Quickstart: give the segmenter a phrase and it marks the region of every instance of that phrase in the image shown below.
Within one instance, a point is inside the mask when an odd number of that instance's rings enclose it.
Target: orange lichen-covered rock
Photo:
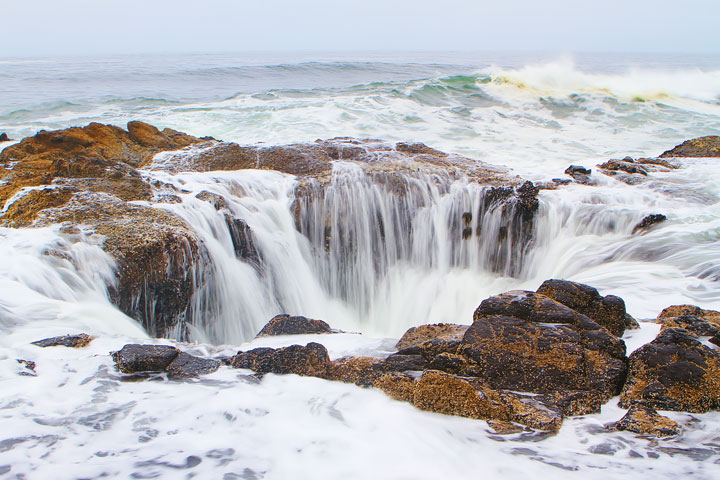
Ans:
[[[661,410],[686,411],[700,413],[720,408],[720,354],[696,340],[684,330],[671,328],[661,332],[653,341],[630,354],[628,376],[620,398],[620,406],[627,408],[636,402]]]

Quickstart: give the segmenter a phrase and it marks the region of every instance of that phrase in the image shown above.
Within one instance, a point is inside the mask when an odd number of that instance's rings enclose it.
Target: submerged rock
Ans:
[[[588,317],[595,322],[609,330],[615,336],[622,336],[626,328],[632,328],[633,318],[628,318],[624,301],[619,297],[611,295],[601,296],[595,288],[584,284],[563,280],[552,279],[546,281],[538,288],[537,293],[544,295]]]
[[[699,342],[682,329],[671,328],[661,332],[653,341],[630,354],[628,376],[621,395],[619,406],[627,408],[636,402],[661,410],[685,411],[699,413],[720,408],[720,354]]]
[[[63,346],[73,348],[82,348],[88,345],[93,339],[91,336],[83,333],[83,334],[53,337],[32,342],[31,343],[40,347]]]
[[[664,437],[678,435],[681,431],[680,425],[676,422],[666,417],[659,414],[652,408],[646,405],[637,404],[632,405],[624,417],[616,423],[609,425],[610,428],[621,431],[629,431],[634,433]]]
[[[178,356],[180,352],[175,347],[164,345],[151,345],[129,344],[124,346],[121,350],[111,353],[111,356],[119,371],[123,373],[151,372],[164,371]]]
[[[17,363],[19,364],[24,368],[17,374],[23,376],[37,376],[36,367],[36,363],[33,361],[21,359],[16,359]]]
[[[332,330],[328,324],[321,320],[310,319],[302,316],[291,316],[286,314],[282,314],[274,317],[263,327],[256,337],[284,335],[317,334],[332,333]]]
[[[676,157],[720,157],[720,136],[706,136],[689,140],[688,140],[670,150],[665,152],[660,155],[661,158]]]
[[[648,230],[652,226],[667,220],[666,216],[662,214],[651,214],[643,218],[632,230],[632,235],[640,231]]]
[[[215,372],[220,367],[220,361],[213,359],[196,357],[184,352],[180,352],[166,368],[167,373],[174,377],[185,378],[191,378]]]

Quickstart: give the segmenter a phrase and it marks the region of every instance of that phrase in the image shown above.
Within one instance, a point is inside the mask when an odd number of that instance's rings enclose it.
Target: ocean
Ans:
[[[679,170],[654,173],[652,181],[632,186],[598,174],[595,165],[612,158],[656,156],[689,138],[720,134],[720,58],[715,56],[588,54],[567,55],[512,53],[338,53],[328,52],[0,59],[0,131],[17,140],[39,132],[98,122],[123,126],[133,120],[246,145],[280,145],[346,136],[396,142],[421,142],[439,150],[512,169],[512,173],[539,183],[562,177],[570,164],[592,167],[598,186],[571,185],[541,192],[535,240],[522,254],[522,269],[489,269],[481,257],[450,258],[441,241],[445,216],[461,202],[473,202],[473,190],[429,190],[432,206],[422,217],[434,230],[413,229],[416,238],[397,238],[398,249],[377,251],[376,243],[358,244],[352,269],[340,258],[311,259],[306,240],[295,230],[290,211],[294,178],[277,172],[178,174],[149,170],[146,175],[189,192],[184,203],[162,206],[190,223],[208,245],[216,277],[199,299],[187,349],[207,355],[231,354],[241,349],[318,341],[316,337],[251,340],[271,316],[283,312],[318,318],[351,333],[323,338],[332,359],[347,355],[386,356],[406,328],[430,322],[471,323],[473,311],[485,297],[513,289],[536,289],[545,279],[560,278],[586,283],[625,300],[629,313],[639,320],[651,320],[668,305],[688,303],[720,311],[720,175],[716,159],[686,159]],[[688,427],[682,437],[660,444],[625,433],[606,433],[602,425],[623,415],[612,399],[599,414],[567,420],[555,437],[499,438],[488,433],[484,422],[420,412],[377,391],[317,379],[268,375],[260,384],[227,368],[196,381],[123,382],[106,353],[132,341],[174,343],[181,338],[151,339],[139,324],[111,305],[106,287],[113,277],[114,262],[94,243],[63,244],[56,227],[0,230],[0,478],[247,478],[512,478],[547,474],[557,478],[634,478],[640,476],[714,478],[720,473],[720,414],[669,414]],[[218,234],[216,212],[189,197],[203,190],[226,195],[257,235],[271,274],[262,279],[233,257],[229,240]],[[348,167],[335,169],[352,199],[347,211],[366,212],[369,204],[388,209]],[[84,349],[37,349],[28,341],[82,331],[99,337]],[[660,326],[646,321],[640,330],[627,333],[628,353],[654,338]],[[630,233],[643,217],[659,212],[669,219],[641,236]],[[73,259],[72,266],[51,261],[43,252],[60,244]],[[18,376],[17,357],[37,362],[37,377]],[[386,261],[382,270],[371,260],[377,256]]]

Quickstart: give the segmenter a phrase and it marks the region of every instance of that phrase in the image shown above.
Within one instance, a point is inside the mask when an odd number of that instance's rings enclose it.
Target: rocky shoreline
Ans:
[[[240,351],[230,358],[197,357],[172,346],[128,345],[111,355],[120,372],[131,376],[162,372],[172,377],[188,379],[224,368],[250,369],[258,377],[269,373],[308,376],[380,389],[394,399],[407,401],[419,409],[489,421],[498,434],[529,428],[557,433],[566,417],[592,414],[617,395],[627,415],[609,428],[659,436],[679,435],[683,428],[656,411],[706,412],[720,409],[720,313],[688,305],[669,306],[656,318],[663,328],[656,338],[628,356],[622,333],[637,326],[620,297],[600,295],[592,286],[551,278],[536,291],[513,290],[486,299],[476,308],[471,325],[442,324],[413,327],[397,342],[397,352],[383,359],[359,356],[331,360],[322,343]],[[462,241],[486,233],[470,227],[472,219],[494,211],[503,223],[491,241],[498,245],[492,268],[512,273],[520,261],[507,253],[511,237],[519,245],[531,244],[540,188],[557,189],[570,181],[591,187],[597,183],[590,169],[573,165],[565,172],[573,180],[559,179],[539,185],[514,176],[504,169],[435,150],[425,145],[341,138],[307,144],[269,147],[248,147],[130,122],[127,130],[101,124],[37,134],[0,151],[0,226],[14,228],[61,225],[61,233],[71,240],[94,234],[117,263],[116,282],[109,286],[112,302],[124,313],[140,322],[153,337],[164,337],[175,331],[179,340],[187,338],[183,332],[193,321],[190,302],[208,274],[203,267],[208,248],[185,220],[155,206],[179,201],[177,187],[154,182],[147,172],[199,172],[247,169],[274,171],[296,176],[293,209],[296,229],[309,238],[318,226],[307,224],[309,202],[329,195],[336,161],[358,167],[387,195],[408,198],[419,175],[438,182],[461,180],[483,187],[483,201],[475,211],[465,211],[452,220],[454,235]],[[651,180],[653,173],[681,168],[671,157],[718,156],[719,136],[692,140],[655,158],[611,160],[598,166],[601,173],[633,186]],[[197,197],[225,214],[236,257],[261,270],[263,261],[250,226],[229,214],[224,197],[202,191]],[[330,325],[321,321],[285,315],[272,319],[259,335],[334,334]],[[82,348],[93,339],[86,335],[78,338],[45,339],[38,347],[59,346]],[[320,242],[327,247],[346,232],[333,231],[327,218],[313,218],[323,226]],[[650,215],[635,226],[633,233],[643,233],[666,219],[661,213]],[[22,359],[25,375],[34,372],[34,362]]]

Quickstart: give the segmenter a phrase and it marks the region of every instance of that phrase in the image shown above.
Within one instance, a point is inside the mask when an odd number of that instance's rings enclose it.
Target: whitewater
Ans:
[[[491,54],[257,55],[0,59],[0,130],[14,139],[94,121],[124,126],[130,119],[247,145],[280,145],[346,136],[393,142],[422,142],[436,149],[511,169],[512,173],[540,183],[561,176],[570,163],[593,168],[598,187],[575,185],[541,191],[534,243],[499,255],[478,239],[455,248],[446,218],[477,209],[484,193],[470,183],[448,179],[409,178],[419,187],[407,205],[392,205],[355,166],[340,161],[333,164],[333,198],[307,207],[319,218],[332,217],[334,228],[354,229],[358,244],[323,246],[322,232],[298,231],[291,211],[295,177],[272,171],[177,173],[165,167],[193,151],[161,153],[143,171],[144,178],[175,186],[183,202],[155,204],[185,219],[206,243],[214,276],[196,297],[189,338],[173,331],[167,339],[154,339],[109,302],[115,266],[91,232],[81,232],[72,242],[55,227],[0,230],[0,478],[389,478],[514,478],[546,474],[556,478],[630,478],[638,476],[716,478],[720,473],[720,415],[662,412],[685,426],[682,436],[660,442],[602,428],[625,414],[612,399],[598,415],[567,419],[558,435],[494,436],[485,422],[421,412],[378,391],[313,378],[268,375],[261,381],[227,366],[198,380],[179,381],[160,376],[145,382],[126,382],[114,368],[108,353],[128,343],[169,343],[202,355],[223,356],[260,346],[323,343],[333,359],[348,355],[387,356],[407,327],[433,322],[471,323],[473,310],[488,296],[516,288],[534,290],[549,277],[578,281],[622,298],[643,328],[625,334],[629,352],[654,338],[660,326],[650,322],[666,306],[685,303],[720,310],[720,176],[715,159],[686,159],[679,170],[653,173],[654,181],[632,186],[596,173],[595,165],[611,158],[656,156],[687,139],[720,133],[720,61],[709,57],[583,56],[568,58]],[[245,220],[254,233],[265,265],[264,275],[237,259],[222,214],[194,196],[203,190],[225,196],[234,217]],[[284,312],[322,319],[349,334],[252,339],[273,315]],[[86,349],[39,349],[28,342],[51,336],[82,332],[98,337]],[[401,225],[400,210],[413,212],[411,222],[380,243],[371,212],[380,212],[386,225]],[[632,235],[633,228],[646,214],[664,213],[669,219],[643,235]],[[490,215],[471,224],[487,231],[500,226]],[[36,361],[38,375],[30,377],[16,358]]]

